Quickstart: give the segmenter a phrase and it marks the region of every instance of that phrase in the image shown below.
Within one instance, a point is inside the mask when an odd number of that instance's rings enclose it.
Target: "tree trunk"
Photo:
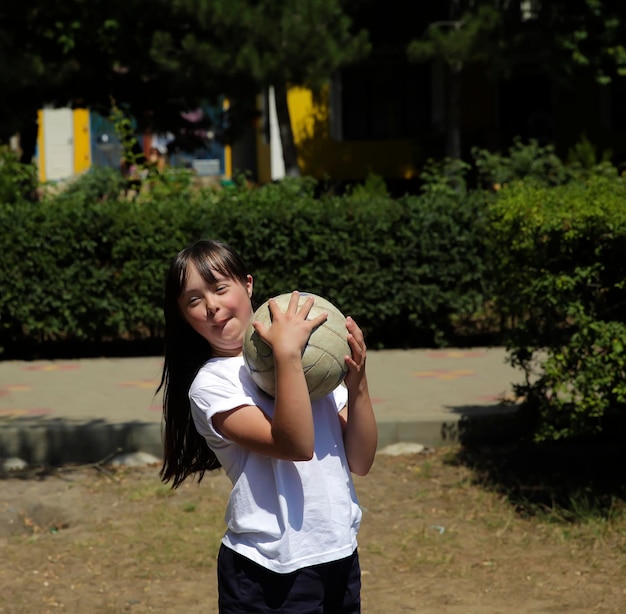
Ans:
[[[19,131],[21,153],[20,162],[24,164],[28,164],[32,163],[36,151],[38,131],[38,121],[37,112],[35,109],[23,122]]]
[[[461,78],[463,65],[460,61],[449,62],[449,81],[447,107],[446,156],[452,159],[461,159]],[[457,32],[461,26],[462,10],[462,4],[460,0],[451,0],[449,6],[449,18],[451,24]]]
[[[458,66],[451,66],[449,72],[450,76],[448,106],[448,115],[447,136],[446,153],[447,157],[454,159],[461,159],[462,155],[461,134],[461,82],[462,68],[459,64]]]
[[[283,157],[286,176],[299,177],[300,171],[297,161],[297,153],[291,123],[289,110],[287,102],[287,90],[286,85],[274,85],[276,111],[283,154]]]

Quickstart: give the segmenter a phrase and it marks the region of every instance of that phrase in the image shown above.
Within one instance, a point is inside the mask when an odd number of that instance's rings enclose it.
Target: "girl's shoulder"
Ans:
[[[227,357],[212,357],[202,366],[200,370],[223,370],[238,369],[240,365],[245,365],[243,356],[239,356]]]
[[[227,377],[229,378],[239,374],[240,370],[246,367],[242,357],[239,356],[235,357],[215,357],[210,359],[200,368],[194,381],[200,378],[203,379],[206,377]]]
[[[217,412],[226,411],[243,406],[262,406],[264,400],[260,398],[260,392],[248,374],[243,359],[233,358],[224,358],[222,359],[213,359],[205,364],[198,372],[189,389],[189,396],[192,412],[203,419],[209,418]],[[272,400],[268,396],[267,403],[271,404]]]

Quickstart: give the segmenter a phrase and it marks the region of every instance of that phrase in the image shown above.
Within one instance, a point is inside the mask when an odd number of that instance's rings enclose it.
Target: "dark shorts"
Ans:
[[[268,570],[222,545],[218,557],[218,574],[219,610],[220,614],[262,614],[269,613],[292,614],[360,614],[360,601],[361,575],[357,550],[349,557],[328,563],[307,567],[289,574],[279,574]]]

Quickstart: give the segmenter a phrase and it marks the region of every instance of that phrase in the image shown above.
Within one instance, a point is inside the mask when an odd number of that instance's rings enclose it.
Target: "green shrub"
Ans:
[[[394,200],[378,188],[369,198],[365,198],[361,189],[342,197],[330,196],[314,197],[315,183],[309,180],[285,180],[259,189],[225,193],[226,204],[207,210],[207,234],[218,236],[241,249],[256,276],[255,295],[260,303],[272,294],[299,289],[321,294],[355,316],[367,332],[370,343],[379,347],[431,343],[446,344],[453,336],[452,316],[462,311],[473,311],[482,301],[482,231],[480,227],[484,205],[481,198],[455,193],[453,197],[428,194]]]
[[[11,203],[36,200],[38,183],[37,176],[37,168],[32,164],[24,164],[20,163],[17,154],[8,147],[0,145],[0,205],[7,203]]]
[[[582,134],[578,142],[568,150],[567,158],[568,164],[583,170],[592,170],[600,164],[609,162],[613,153],[609,150],[605,150],[599,158],[597,151],[597,147],[587,138],[586,134]]]
[[[532,181],[545,185],[560,185],[569,181],[573,175],[572,171],[558,158],[552,145],[541,146],[535,139],[525,143],[517,137],[505,155],[478,148],[473,148],[472,153],[480,184],[487,188],[498,188],[520,180]]]
[[[55,197],[62,201],[71,200],[76,200],[88,203],[93,203],[105,200],[116,200],[120,198],[124,192],[126,187],[126,181],[119,170],[109,167],[93,167],[64,186],[61,192]]]
[[[97,200],[96,191],[75,188],[28,207],[17,203],[0,210],[0,222],[14,228],[12,235],[0,237],[0,247],[7,256],[0,263],[0,330],[5,344],[14,347],[26,339],[37,343],[65,340],[98,341],[156,339],[162,338],[162,291],[165,272],[171,258],[186,244],[203,236],[231,242],[245,257],[255,277],[255,300],[260,303],[273,294],[299,289],[323,295],[355,317],[367,332],[372,348],[449,343],[454,333],[453,318],[460,312],[472,312],[483,300],[482,227],[484,204],[479,196],[453,190],[446,194],[435,191],[394,200],[376,183],[370,198],[362,188],[341,196],[315,196],[317,184],[312,179],[290,179],[253,189],[237,185],[220,190],[193,191],[183,184],[160,184],[157,189],[142,191],[135,199],[109,198]]]
[[[1,266],[3,280],[0,307],[2,334],[17,340],[24,337],[40,342],[67,336],[85,339],[95,339],[115,332],[109,322],[115,301],[112,291],[112,282],[115,271],[110,262],[111,227],[116,203],[110,202],[107,207],[96,206],[76,200],[50,198],[27,207],[18,203],[0,208],[0,215],[11,232],[1,235],[3,258]]]
[[[477,164],[487,190],[468,188],[469,165],[457,160],[430,161],[422,173],[422,193],[392,199],[381,180],[374,176],[341,196],[323,193],[313,178],[292,178],[253,189],[240,182],[221,189],[194,189],[190,172],[174,170],[148,177],[132,199],[125,197],[119,173],[101,169],[85,174],[63,190],[29,203],[14,190],[0,207],[0,253],[0,347],[8,348],[75,340],[90,343],[163,339],[162,291],[169,260],[189,242],[206,236],[227,241],[242,253],[255,277],[255,300],[259,304],[270,296],[296,289],[322,294],[361,324],[371,348],[443,345],[457,342],[460,324],[467,333],[480,332],[478,319],[493,313],[503,325],[511,362],[525,371],[528,380],[518,387],[529,432],[538,440],[571,438],[594,433],[626,408],[626,178],[607,162],[563,165],[549,148],[517,143],[506,158],[477,151]],[[590,163],[589,148],[581,145],[577,154]]]
[[[551,188],[518,182],[502,190],[490,206],[488,232],[497,306],[508,322],[508,345],[513,363],[526,371],[529,380],[518,391],[527,398],[526,408],[535,421],[536,439],[553,439],[586,435],[602,429],[603,421],[609,413],[624,410],[624,348],[626,344],[626,191],[626,178],[604,172],[589,179]]]

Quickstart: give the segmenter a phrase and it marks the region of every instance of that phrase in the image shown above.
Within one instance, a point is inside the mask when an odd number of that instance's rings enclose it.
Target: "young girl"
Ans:
[[[175,488],[194,472],[201,481],[204,471],[222,467],[233,485],[226,513],[227,528],[218,557],[219,610],[222,614],[275,612],[299,614],[360,613],[360,574],[356,538],[361,515],[350,472],[365,476],[373,463],[377,442],[377,430],[365,375],[366,347],[360,327],[348,316],[346,335],[353,355],[346,357],[348,372],[343,385],[322,399],[310,401],[300,358],[312,330],[326,320],[326,314],[307,320],[314,297],[298,307],[299,293],[294,292],[285,313],[271,300],[272,325],[253,324],[260,337],[273,348],[276,371],[276,394],[272,399],[256,387],[246,370],[242,356],[242,337],[253,315],[252,303],[253,279],[240,257],[227,244],[203,239],[181,251],[172,262],[166,284],[164,309],[166,328],[165,362],[160,387],[164,389],[164,460],[160,477]]]

